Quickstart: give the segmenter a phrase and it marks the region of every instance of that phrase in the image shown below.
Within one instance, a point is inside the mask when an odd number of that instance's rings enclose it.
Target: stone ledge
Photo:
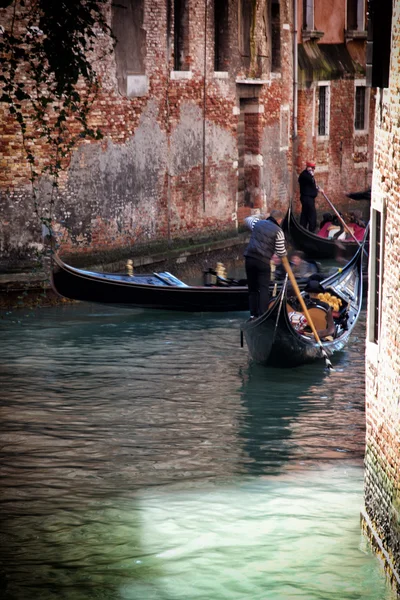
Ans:
[[[385,548],[382,541],[377,532],[371,520],[365,510],[364,508],[360,513],[361,521],[361,526],[375,553],[380,557],[384,564],[386,574],[390,581],[392,586],[398,594],[400,591],[400,576],[396,569],[392,559],[389,553]]]
[[[50,259],[46,257],[44,267],[30,272],[0,273],[0,309],[13,308],[36,304],[35,296],[43,298],[41,305],[45,306],[56,304],[58,296],[51,290],[50,279]],[[88,256],[88,261],[83,268],[96,271],[121,272],[126,271],[126,263],[129,258],[133,261],[134,269],[142,270],[146,267],[168,261],[178,265],[185,262],[190,257],[204,255],[213,251],[224,250],[247,244],[249,237],[249,232],[243,232],[234,237],[195,244],[189,247],[183,246],[168,251],[134,257],[129,257],[115,261],[104,261],[100,263],[95,261]],[[67,262],[72,265],[75,261],[71,260]]]

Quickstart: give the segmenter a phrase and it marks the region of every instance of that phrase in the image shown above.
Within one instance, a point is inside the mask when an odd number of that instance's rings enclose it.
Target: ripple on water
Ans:
[[[19,324],[3,320],[1,355],[2,418],[0,426],[2,471],[0,551],[1,570],[9,582],[4,600],[95,600],[99,599],[172,600],[289,600],[296,598],[390,600],[383,573],[360,534],[359,515],[362,499],[362,464],[364,445],[363,329],[366,318],[361,318],[353,343],[333,360],[336,372],[326,373],[323,363],[291,370],[262,368],[249,362],[247,351],[239,345],[239,325],[244,315],[172,315],[142,311],[103,310],[84,305],[40,311],[34,318],[21,318]]]

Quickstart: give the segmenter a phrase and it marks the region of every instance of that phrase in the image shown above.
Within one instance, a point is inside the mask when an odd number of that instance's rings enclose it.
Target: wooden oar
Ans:
[[[325,359],[325,363],[327,368],[334,370],[332,365],[324,348],[318,334],[302,296],[289,262],[287,256],[282,257],[282,263],[288,275],[297,297],[299,301],[303,311],[311,328],[316,341],[320,347],[322,355]]]

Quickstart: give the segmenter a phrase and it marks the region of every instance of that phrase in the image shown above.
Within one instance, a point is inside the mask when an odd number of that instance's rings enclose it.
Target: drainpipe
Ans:
[[[298,106],[298,42],[297,19],[297,0],[293,0],[293,19],[294,23],[293,36],[293,131],[292,135],[294,141],[297,137],[297,128]]]
[[[297,4],[298,0],[293,0],[293,114],[292,137],[292,169],[291,202],[293,201],[294,195],[294,185],[295,163],[297,156],[298,117],[298,31],[297,29],[298,25],[297,21],[298,17]]]
[[[207,211],[206,210],[206,77],[207,63],[206,65],[207,57],[207,8],[208,0],[205,0],[204,25],[204,71],[203,78],[204,76],[203,97],[203,165],[202,182],[203,208],[203,212]]]
[[[171,134],[170,119],[170,106],[169,102],[170,80],[170,74],[171,64],[170,66],[171,54],[170,50],[171,46],[171,2],[167,1],[167,21],[166,44],[166,66],[167,70],[166,101],[166,124],[167,146],[167,239],[168,247],[171,243],[171,167],[171,142],[170,138]]]

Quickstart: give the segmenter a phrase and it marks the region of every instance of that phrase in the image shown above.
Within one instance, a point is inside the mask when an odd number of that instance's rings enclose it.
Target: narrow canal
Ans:
[[[240,348],[238,331],[243,314],[205,316],[131,311],[80,305],[9,314],[1,320],[1,411],[0,596],[5,600],[355,600],[388,600],[394,598],[385,580],[382,568],[360,532],[359,514],[362,505],[364,432],[364,313],[348,348],[333,360],[336,371],[328,375],[323,363],[290,370],[264,368],[250,364],[246,348]]]

